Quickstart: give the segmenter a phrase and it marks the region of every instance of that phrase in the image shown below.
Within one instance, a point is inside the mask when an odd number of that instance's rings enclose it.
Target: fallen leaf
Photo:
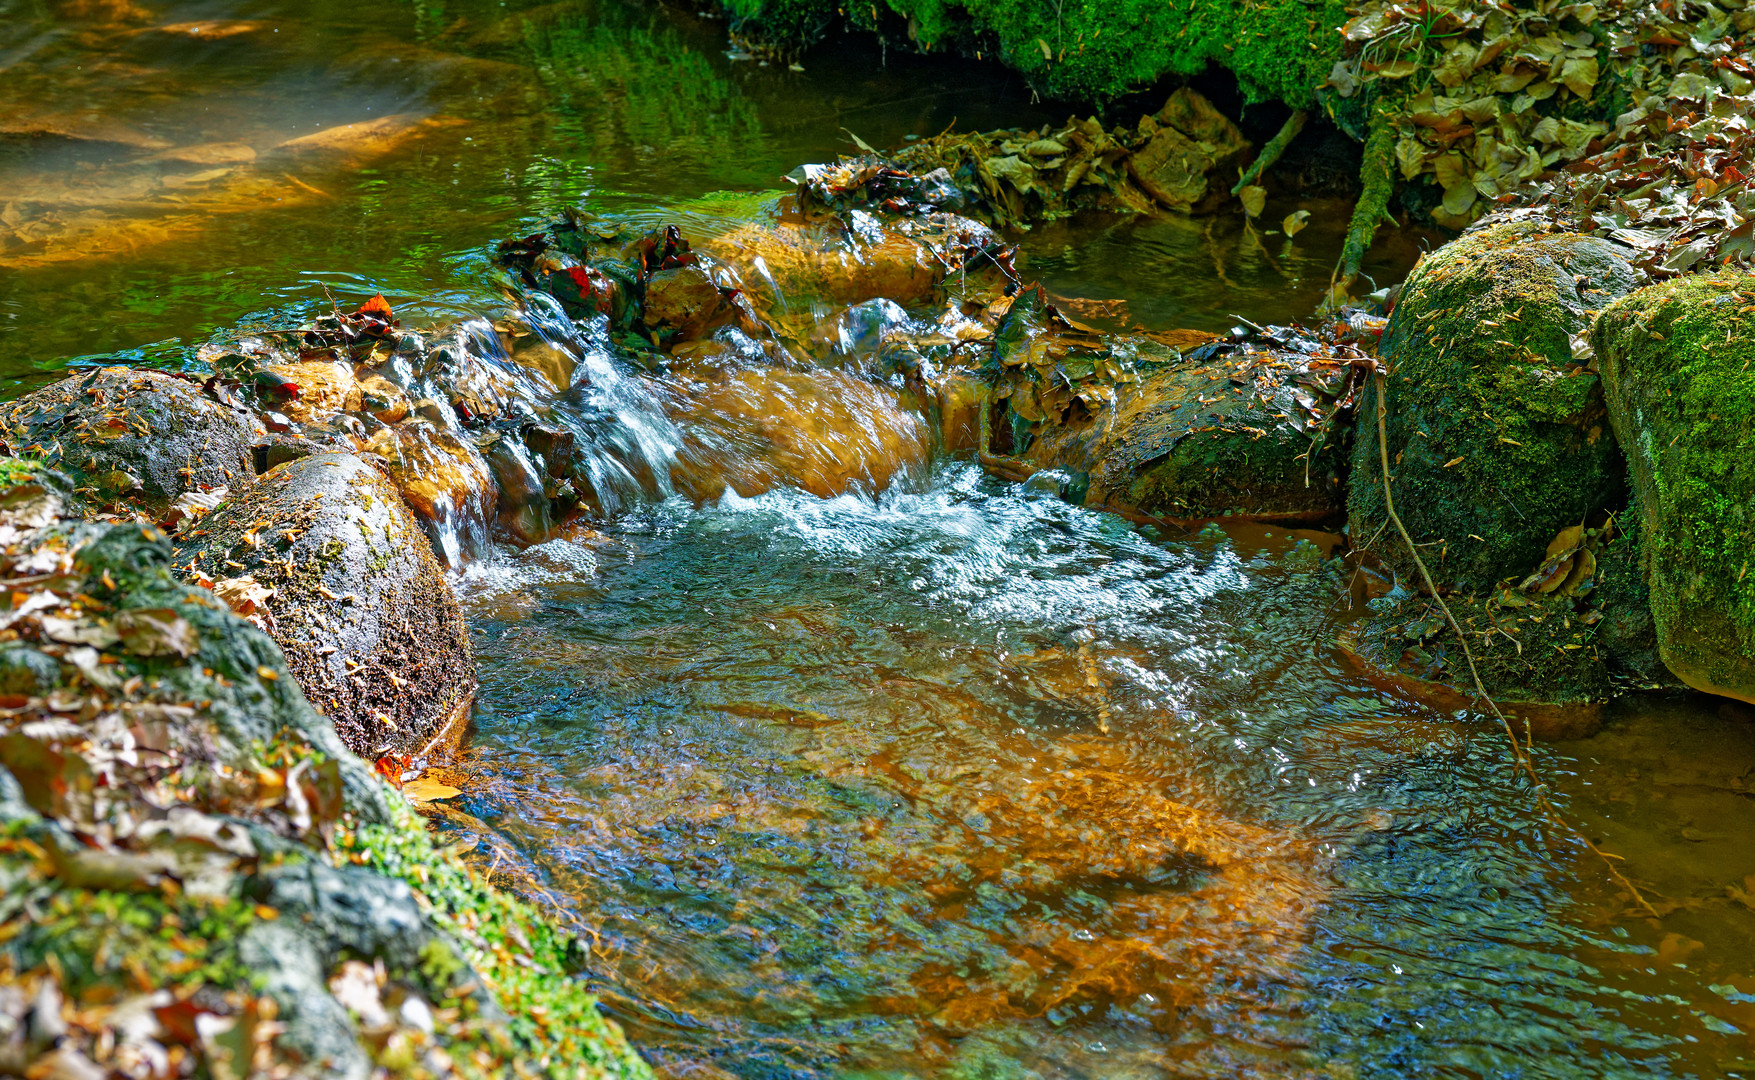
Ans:
[[[1242,189],[1239,196],[1246,214],[1252,219],[1259,217],[1265,207],[1266,192],[1264,188],[1256,185],[1249,185]]]
[[[1584,534],[1583,526],[1571,526],[1560,531],[1547,547],[1545,557],[1551,559],[1557,556],[1568,553],[1577,548],[1582,542]]]
[[[1549,559],[1518,586],[1519,590],[1528,593],[1545,594],[1553,592],[1563,584],[1571,570],[1573,560],[1570,553],[1562,557]]]
[[[79,618],[64,618],[44,614],[41,618],[44,635],[53,640],[70,644],[90,645],[102,649],[115,644],[118,640],[118,630],[107,623]]]
[[[172,609],[137,609],[121,612],[116,619],[116,631],[124,648],[133,655],[152,657],[174,655],[186,658],[199,651],[199,640],[197,634],[187,621]]]
[[[413,802],[420,803],[450,799],[461,794],[461,790],[428,777],[423,776],[402,785],[402,792]]]

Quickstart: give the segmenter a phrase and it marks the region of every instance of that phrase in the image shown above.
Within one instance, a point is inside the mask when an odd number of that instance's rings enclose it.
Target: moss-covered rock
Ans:
[[[496,892],[452,850],[438,849],[405,803],[340,743],[330,723],[308,705],[275,643],[204,590],[175,579],[169,540],[154,527],[65,521],[51,473],[14,468],[0,497],[0,573],[14,583],[0,629],[8,655],[29,654],[30,683],[11,683],[0,717],[0,1032],[0,1073],[44,1076],[163,1075],[167,1059],[192,1075],[551,1077],[648,1079],[651,1074],[576,979],[582,952],[521,902]]]
[[[253,476],[250,451],[254,426],[247,416],[204,395],[197,384],[155,371],[110,367],[64,379],[7,405],[1,415],[13,451],[36,458],[68,475],[75,484],[73,504],[82,509],[110,508],[162,521],[175,500],[184,493],[245,484]]]
[[[1036,467],[1066,470],[1071,476],[1069,495],[1083,494],[1079,501],[1132,514],[1179,520],[1237,518],[1265,521],[1315,521],[1339,513],[1344,503],[1342,480],[1350,420],[1334,417],[1334,399],[1347,377],[1344,365],[1281,351],[1241,349],[1204,361],[1175,360],[1146,370],[1137,381],[1115,384],[1113,402],[1093,409],[1071,404],[1050,422],[1037,425],[1020,457]],[[1006,398],[990,417],[990,454],[1016,435]]]
[[[1593,733],[1600,719],[1600,708],[1614,690],[1598,639],[1598,620],[1578,610],[1571,598],[1559,597],[1525,601],[1520,607],[1504,607],[1497,598],[1453,597],[1446,601],[1466,634],[1484,687],[1522,737],[1526,723],[1532,735],[1543,738],[1579,738]],[[1373,601],[1374,617],[1348,627],[1341,639],[1342,652],[1373,682],[1438,709],[1482,708],[1467,661],[1453,631],[1431,598],[1417,595]]]
[[[388,753],[421,755],[434,741],[456,734],[466,717],[475,689],[472,643],[456,600],[418,522],[395,489],[377,471],[350,454],[320,453],[279,465],[178,537],[177,563],[235,589],[240,578],[272,594],[263,599],[267,626],[307,698],[328,716],[350,750],[372,759]]]
[[[1622,685],[1638,689],[1674,689],[1681,686],[1661,660],[1646,577],[1647,562],[1645,532],[1638,512],[1625,512],[1617,518],[1616,526],[1623,536],[1599,555],[1596,602],[1602,616],[1596,639],[1612,676]]]
[[[1602,312],[1593,337],[1602,363],[1611,417],[1631,467],[1637,508],[1647,539],[1645,569],[1660,655],[1671,672],[1696,689],[1755,702],[1755,577],[1748,572],[1755,557],[1755,370],[1755,275],[1726,272],[1677,279],[1632,293]]]
[[[1533,224],[1512,222],[1464,236],[1422,260],[1406,282],[1383,338],[1381,356],[1388,369],[1386,436],[1397,509],[1439,583],[1483,591],[1510,574],[1524,574],[1541,561],[1546,545],[1561,529],[1618,508],[1625,502],[1625,467],[1604,410],[1600,379],[1574,356],[1571,338],[1587,329],[1596,310],[1640,285],[1641,278],[1615,246],[1599,238],[1543,232]],[[1352,534],[1362,540],[1379,534],[1385,522],[1373,387],[1362,400],[1348,503]],[[1371,550],[1410,580],[1416,580],[1412,564],[1398,544],[1380,543]]]

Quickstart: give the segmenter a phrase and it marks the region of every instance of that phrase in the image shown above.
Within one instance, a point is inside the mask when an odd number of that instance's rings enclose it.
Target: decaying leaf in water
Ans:
[[[461,794],[461,790],[424,775],[402,785],[403,794],[413,803],[424,803],[449,799]]]
[[[195,631],[186,620],[171,608],[137,609],[122,612],[116,618],[116,629],[124,648],[131,654],[143,656],[170,656],[189,657],[199,650],[199,641]]]
[[[1256,185],[1249,185],[1242,189],[1239,196],[1246,214],[1252,219],[1259,217],[1265,208],[1266,192],[1264,188]]]
[[[1294,237],[1307,226],[1310,216],[1309,210],[1298,210],[1286,216],[1282,222],[1282,230],[1287,237]]]

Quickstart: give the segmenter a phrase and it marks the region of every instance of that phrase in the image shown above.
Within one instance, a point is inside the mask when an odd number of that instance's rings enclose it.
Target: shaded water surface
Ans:
[[[728,57],[725,22],[696,15],[695,7],[624,0],[442,0],[361,6],[329,0],[106,0],[82,3],[0,0],[0,380],[60,369],[70,356],[119,353],[172,366],[213,330],[270,307],[308,314],[341,299],[384,291],[405,318],[459,314],[498,300],[499,287],[483,270],[488,245],[574,205],[605,213],[665,206],[717,191],[776,189],[793,166],[854,151],[853,135],[879,147],[946,130],[1060,124],[1073,108],[1038,102],[1001,67],[895,54],[858,41],[828,46],[802,58],[801,70]],[[1130,300],[1149,325],[1226,329],[1229,311],[1276,322],[1308,314],[1326,286],[1348,208],[1311,201],[1315,223],[1294,243],[1246,234],[1237,218],[1140,228],[1103,221],[1062,226],[1026,242],[1053,286],[1087,296]],[[1387,281],[1414,258],[1416,239],[1388,232],[1371,268]],[[1228,294],[1165,286],[1166,281],[1207,281],[1216,265]],[[1274,219],[1306,203],[1269,207]]]

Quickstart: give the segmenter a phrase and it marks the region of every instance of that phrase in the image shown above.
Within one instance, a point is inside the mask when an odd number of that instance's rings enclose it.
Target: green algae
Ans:
[[[1473,590],[1487,590],[1508,576],[1529,574],[1543,560],[1547,544],[1562,529],[1619,509],[1625,500],[1624,465],[1603,408],[1600,379],[1573,358],[1571,337],[1586,328],[1597,306],[1634,288],[1640,278],[1613,246],[1598,238],[1546,233],[1531,224],[1500,225],[1456,240],[1421,262],[1407,281],[1384,337],[1381,355],[1389,369],[1386,438],[1397,508],[1438,582]],[[1349,514],[1356,542],[1386,536],[1379,449],[1374,433],[1355,442]],[[1415,570],[1398,543],[1380,539],[1371,550],[1410,581]],[[1378,406],[1374,387],[1361,399],[1361,415],[1371,422]]]
[[[891,32],[904,23],[906,37],[924,52],[947,51],[997,59],[1018,70],[1045,96],[1107,101],[1170,76],[1192,76],[1216,65],[1234,73],[1248,102],[1280,101],[1297,108],[1315,104],[1315,92],[1339,54],[1340,38],[1329,30],[1347,21],[1345,5],[1331,0],[1271,0],[1258,4],[1227,2],[1183,6],[1145,0],[1086,0],[1076,5],[1037,0],[884,0],[883,5],[845,5],[845,23],[855,28]],[[738,32],[793,48],[810,43],[835,24],[840,6],[830,0],[724,0]]]
[[[1748,369],[1755,360],[1755,275],[1728,273],[1681,278],[1646,288],[1616,302],[1601,314],[1595,332],[1616,430],[1630,462],[1638,510],[1650,542],[1645,568],[1660,653],[1670,670],[1694,687],[1755,700],[1755,582],[1748,571],[1755,545],[1755,374]]]
[[[1387,209],[1396,187],[1395,164],[1396,134],[1390,111],[1380,106],[1372,112],[1365,144],[1362,169],[1363,190],[1355,208],[1339,262],[1337,284],[1339,293],[1330,297],[1331,302],[1341,301],[1356,276],[1380,224],[1394,222]]]

